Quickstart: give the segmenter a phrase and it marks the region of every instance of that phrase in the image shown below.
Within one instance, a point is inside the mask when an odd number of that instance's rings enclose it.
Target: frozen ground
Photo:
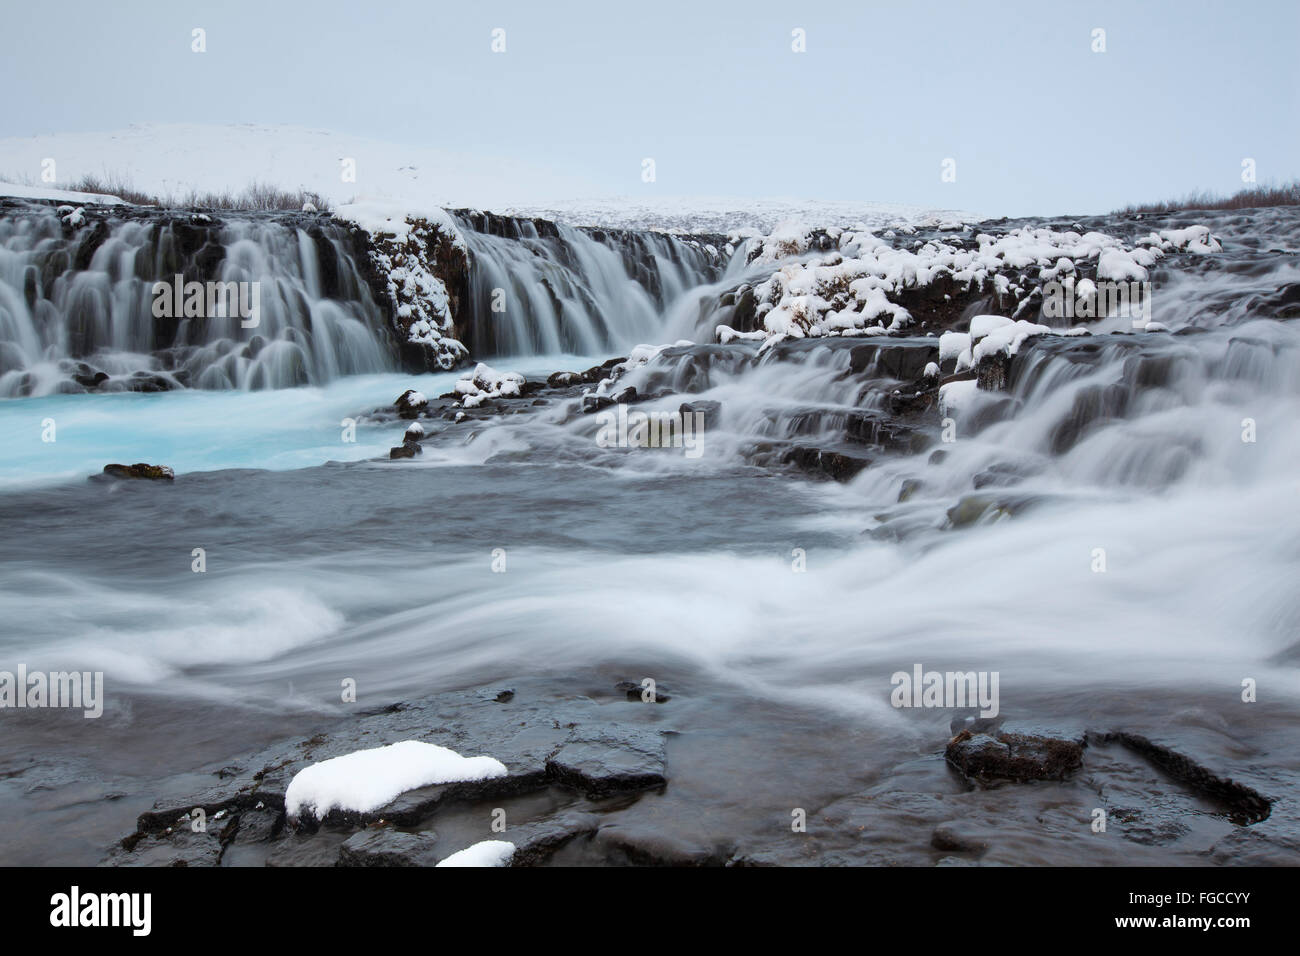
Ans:
[[[953,211],[877,202],[667,196],[653,183],[640,183],[638,157],[629,161],[630,191],[623,195],[607,194],[580,178],[523,163],[426,146],[407,146],[345,134],[291,126],[171,124],[141,124],[114,131],[0,138],[0,195],[92,201],[85,193],[76,198],[56,193],[57,187],[78,181],[84,176],[121,176],[135,189],[152,195],[182,197],[190,192],[236,192],[255,181],[283,188],[316,191],[336,205],[359,199],[380,199],[422,206],[469,207],[552,219],[570,224],[720,233],[748,227],[768,232],[779,222],[797,216],[822,223],[882,227],[899,222],[927,221],[959,224],[973,218]],[[55,158],[57,181],[47,185],[40,180],[43,159]],[[341,164],[346,157],[356,160],[356,180],[343,182]]]

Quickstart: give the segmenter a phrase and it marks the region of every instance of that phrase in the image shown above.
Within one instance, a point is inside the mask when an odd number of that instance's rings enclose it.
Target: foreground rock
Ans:
[[[139,817],[136,831],[114,848],[106,862],[115,865],[268,865],[429,866],[477,841],[502,838],[515,844],[514,865],[536,865],[572,841],[596,832],[595,811],[608,799],[635,800],[640,793],[667,785],[665,741],[655,722],[659,707],[623,705],[614,720],[599,701],[546,699],[500,686],[488,686],[400,704],[343,721],[338,727],[304,740],[284,742],[238,763],[213,769],[214,784],[186,799],[162,801]],[[371,812],[332,810],[319,820],[306,816],[297,821],[285,818],[285,793],[295,774],[318,761],[403,740],[421,740],[468,753],[493,755],[507,766],[506,776],[411,789]],[[504,832],[491,829],[499,809],[508,823]],[[206,823],[201,833],[193,828],[196,816]],[[449,819],[446,838],[437,823]]]
[[[114,463],[105,466],[101,475],[95,477],[117,479],[161,480],[172,481],[175,477],[173,469],[167,466],[139,463],[128,465]]]
[[[980,785],[988,785],[997,781],[1063,780],[1082,767],[1085,741],[1082,737],[1074,738],[1048,736],[1024,732],[974,733],[970,730],[962,730],[951,739],[945,750],[945,759],[969,780]]]

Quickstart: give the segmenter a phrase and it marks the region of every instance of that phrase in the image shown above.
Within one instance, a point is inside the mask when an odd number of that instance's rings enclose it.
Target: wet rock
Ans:
[[[568,801],[635,793],[666,782],[666,756],[662,732],[643,723],[653,720],[657,707],[621,707],[619,721],[608,720],[605,704],[588,698],[556,699],[521,693],[518,686],[489,685],[410,701],[355,715],[310,738],[286,741],[232,764],[228,759],[212,766],[212,784],[185,799],[164,799],[137,819],[136,833],[124,841],[118,853],[130,856],[136,847],[160,847],[159,853],[190,851],[184,846],[161,849],[175,842],[177,821],[196,807],[204,808],[211,826],[218,813],[229,815],[228,831],[242,862],[264,862],[268,865],[335,865],[341,862],[341,846],[371,824],[383,821],[388,829],[351,844],[347,852],[358,855],[347,865],[390,865],[365,862],[365,857],[425,859],[423,844],[411,840],[405,830],[426,829],[446,805],[471,806],[485,814],[506,799],[553,789]],[[284,820],[284,795],[295,774],[315,762],[401,740],[425,740],[469,755],[490,754],[507,765],[506,777],[422,787],[402,794],[388,804],[369,812],[331,811],[322,819]],[[562,814],[537,822],[534,850],[538,859],[592,826],[576,824]]]
[[[783,459],[785,463],[792,464],[805,471],[831,478],[836,481],[846,482],[870,465],[870,459],[850,455],[840,452],[808,446],[797,446],[786,453]]]
[[[660,735],[654,731],[623,732],[602,731],[581,734],[565,743],[547,760],[546,769],[550,778],[574,789],[597,797],[620,791],[630,791],[658,787],[666,784],[664,744]]]
[[[1224,804],[1237,822],[1245,824],[1259,822],[1268,818],[1272,809],[1272,801],[1251,787],[1220,776],[1187,756],[1141,735],[1120,731],[1114,731],[1103,734],[1089,734],[1090,739],[1103,743],[1119,742],[1163,771],[1204,796]]]
[[[138,463],[127,465],[114,463],[105,466],[101,477],[120,479],[158,480],[171,481],[175,479],[174,470],[167,466]]]
[[[122,381],[125,390],[143,393],[158,393],[172,390],[174,386],[172,381],[164,376],[138,371]],[[108,379],[104,379],[98,384],[102,384]]]
[[[934,830],[931,837],[931,845],[934,849],[944,852],[981,852],[987,848],[987,842],[973,835],[962,829],[961,824],[954,822],[946,822],[938,825]]]
[[[100,371],[88,370],[85,372],[74,375],[73,378],[77,383],[87,389],[93,389],[108,381],[110,377],[107,373]]]
[[[346,867],[411,867],[434,866],[439,860],[433,849],[438,839],[433,832],[410,833],[382,826],[374,826],[361,831],[348,838],[340,847],[338,865]]]
[[[403,436],[403,444],[417,443],[424,439],[425,433],[424,429],[418,422],[414,422],[406,431]]]
[[[985,785],[998,781],[1063,780],[1081,767],[1085,742],[1081,739],[1072,739],[1003,731],[995,736],[983,733],[975,734],[964,730],[951,739],[945,751],[947,761],[971,782]]]
[[[517,847],[509,865],[517,867],[540,865],[569,843],[579,838],[588,838],[597,832],[600,819],[594,814],[582,812],[567,812],[554,817],[509,828],[502,836]]]
[[[415,419],[423,409],[427,407],[427,397],[413,389],[408,389],[398,396],[394,403],[400,417],[406,419]]]
[[[111,852],[103,864],[110,866],[185,867],[192,866],[215,866],[219,864],[223,848],[220,836],[221,828],[211,827],[205,832],[194,832],[186,821],[177,820],[177,825],[168,832],[146,835],[136,839],[129,838]]]
[[[605,395],[587,394],[582,397],[582,410],[584,414],[590,414],[613,406],[616,402],[610,397]]]
[[[585,379],[582,373],[565,371],[552,373],[547,379],[546,383],[549,387],[556,388],[565,388],[584,383]]]
[[[628,701],[644,702],[647,689],[643,687],[641,683],[628,680],[622,680],[615,685],[615,690],[624,693]],[[671,699],[660,684],[656,683],[654,687],[654,703],[664,703]]]
[[[1017,515],[1031,507],[1037,499],[1029,496],[1011,497],[996,497],[989,495],[967,495],[960,499],[957,504],[947,510],[948,527],[952,529],[960,529]]]
[[[390,460],[413,458],[422,453],[422,447],[418,442],[409,440],[404,440],[401,446],[391,447],[389,455]]]
[[[681,416],[693,415],[701,411],[704,415],[704,424],[706,428],[713,428],[719,423],[721,411],[721,403],[714,400],[697,400],[695,401],[682,403],[678,410]]]
[[[643,866],[707,867],[725,867],[735,855],[734,847],[724,844],[711,845],[699,843],[680,836],[668,834],[659,829],[620,823],[601,827],[594,837],[595,846],[604,852],[607,863]]]
[[[1013,357],[1005,353],[1000,352],[982,357],[976,369],[976,380],[980,389],[987,391],[1001,391],[1007,389]]]

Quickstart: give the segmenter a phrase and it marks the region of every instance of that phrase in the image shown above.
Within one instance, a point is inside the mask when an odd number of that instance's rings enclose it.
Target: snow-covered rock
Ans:
[[[386,286],[396,329],[408,344],[426,349],[430,367],[448,371],[468,358],[468,350],[454,335],[454,304],[444,277],[459,285],[468,273],[467,246],[450,216],[443,209],[421,209],[418,213],[390,203],[363,202],[344,205],[334,211],[334,218],[353,224],[368,233],[370,258]]]
[[[299,771],[290,782],[285,795],[286,816],[292,821],[307,813],[319,820],[334,809],[364,813],[378,809],[408,790],[429,785],[464,781],[476,781],[506,776],[506,766],[491,756],[465,757],[450,749],[419,741],[408,740],[377,748],[357,751],[313,764]]]
[[[515,372],[500,372],[480,362],[473,371],[462,375],[455,385],[455,391],[461,396],[459,400],[462,407],[473,408],[478,406],[487,399],[502,397],[518,397],[521,393],[521,388],[525,381],[524,376]]]
[[[514,844],[508,841],[496,840],[479,842],[448,856],[435,865],[439,867],[500,867],[508,865],[517,849]]]

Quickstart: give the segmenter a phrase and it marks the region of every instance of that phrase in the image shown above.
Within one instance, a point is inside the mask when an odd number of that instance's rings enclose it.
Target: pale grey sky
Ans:
[[[118,129],[132,123],[286,123],[525,161],[582,178],[600,190],[641,195],[640,159],[655,158],[658,190],[666,194],[894,201],[1009,215],[1104,212],[1129,202],[1240,188],[1242,159],[1255,159],[1260,181],[1300,177],[1297,44],[1300,4],[1290,0],[1245,3],[1173,2],[870,2],[826,4],[657,0],[648,3],[568,2],[126,2],[10,3],[4,17],[0,137]],[[207,30],[207,54],[190,53],[193,27]],[[491,52],[491,30],[506,30],[506,53]],[[956,160],[956,182],[940,180],[945,158]],[[806,53],[792,52],[794,29],[806,31]],[[1094,28],[1105,29],[1106,52],[1092,52]]]

